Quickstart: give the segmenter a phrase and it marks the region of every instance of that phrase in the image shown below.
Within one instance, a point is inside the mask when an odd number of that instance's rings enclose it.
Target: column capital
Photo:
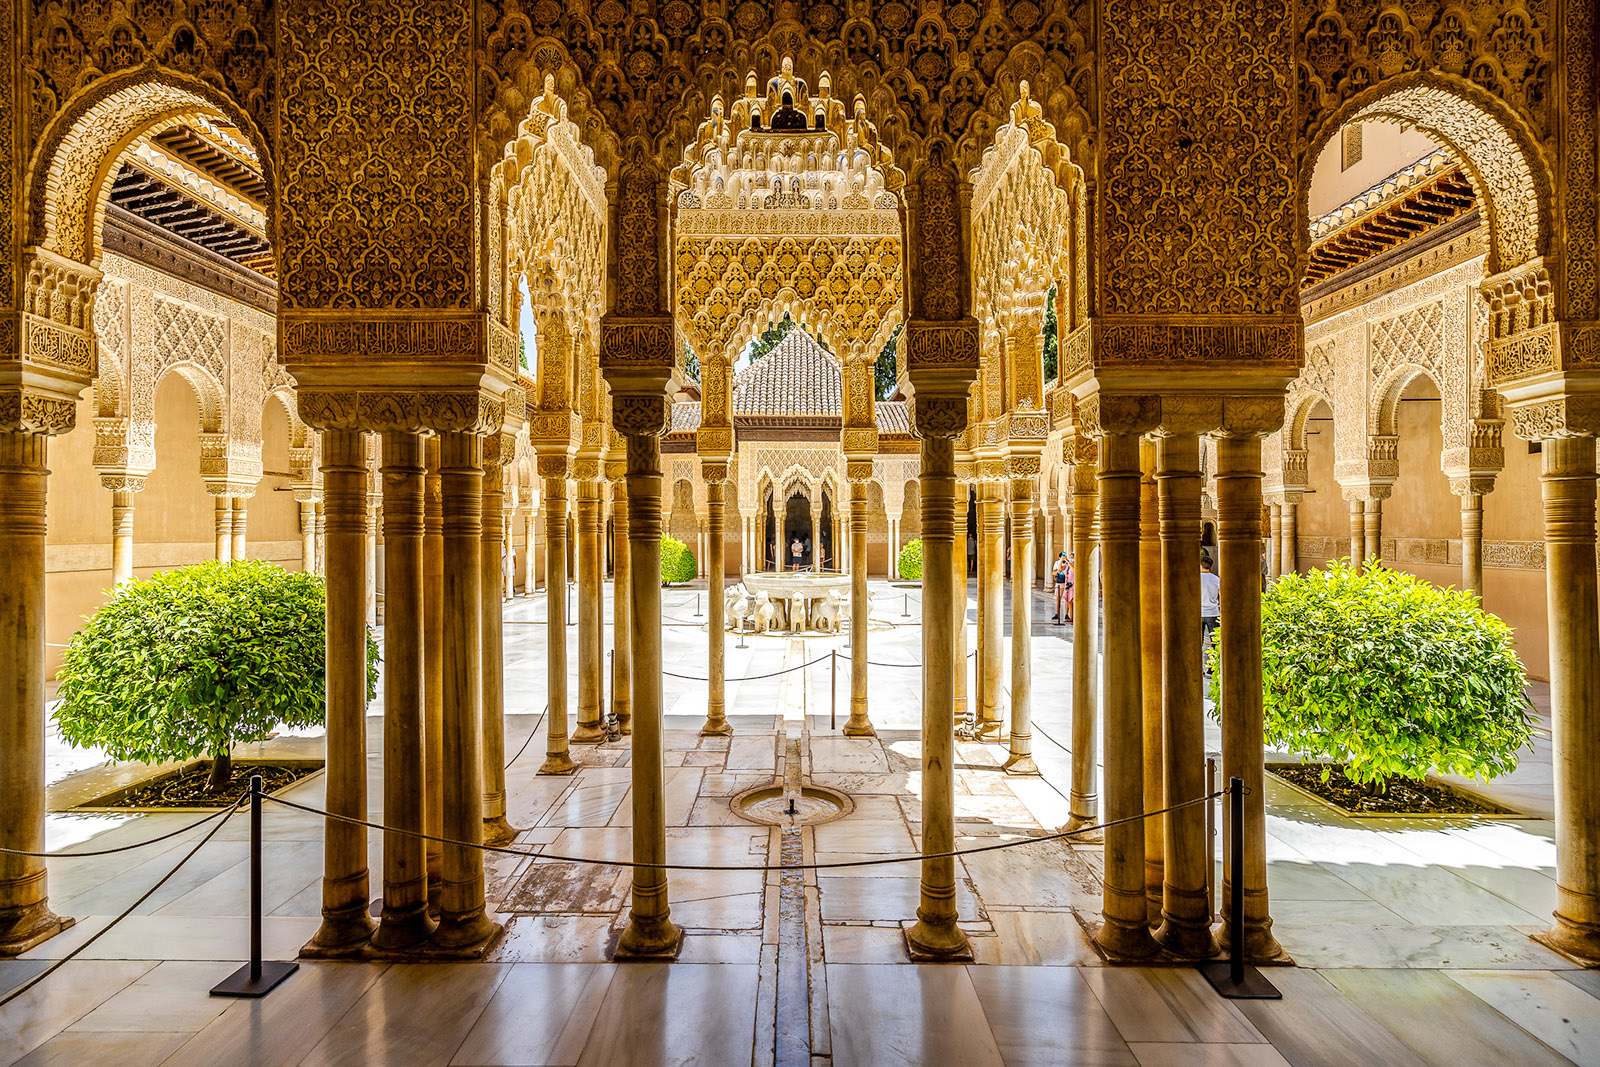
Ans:
[[[101,472],[100,477],[103,488],[114,493],[138,493],[143,491],[146,485],[146,476],[122,472]]]
[[[1079,407],[1079,424],[1087,436],[1095,438],[1110,434],[1144,434],[1154,429],[1160,421],[1161,398],[1153,395],[1129,394],[1111,394],[1098,392],[1081,400]]]
[[[726,456],[715,457],[701,456],[701,468],[702,480],[709,486],[713,485],[720,486],[727,482],[729,474],[729,464]]]
[[[852,456],[847,458],[846,471],[847,481],[852,485],[865,484],[873,478],[873,459],[865,457]]]
[[[670,401],[664,391],[659,392],[651,391],[636,393],[615,394],[613,400],[613,420],[617,431],[627,437],[662,437],[670,426]]]
[[[541,478],[565,481],[572,476],[574,462],[572,457],[563,451],[546,451],[541,449],[536,452],[537,473]]]
[[[571,477],[584,484],[599,482],[601,475],[601,466],[600,461],[594,458],[580,455],[573,461]]]
[[[1533,441],[1557,438],[1600,436],[1600,392],[1568,393],[1558,397],[1513,406],[1511,412],[1515,433],[1525,440]]]
[[[914,395],[912,401],[912,430],[918,438],[944,438],[953,440],[960,435],[967,425],[967,400],[964,394],[958,396],[944,395]]]

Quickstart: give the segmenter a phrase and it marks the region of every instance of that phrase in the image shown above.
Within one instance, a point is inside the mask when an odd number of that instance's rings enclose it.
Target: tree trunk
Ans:
[[[218,794],[224,791],[233,780],[233,769],[231,753],[225,750],[214,756],[211,766],[211,772],[204,792],[210,794]]]

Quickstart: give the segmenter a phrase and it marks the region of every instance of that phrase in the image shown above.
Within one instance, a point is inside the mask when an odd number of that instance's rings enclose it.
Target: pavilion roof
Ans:
[[[731,411],[732,416],[805,416],[840,417],[842,413],[842,371],[838,361],[797,325],[772,350],[736,375],[733,383]]]

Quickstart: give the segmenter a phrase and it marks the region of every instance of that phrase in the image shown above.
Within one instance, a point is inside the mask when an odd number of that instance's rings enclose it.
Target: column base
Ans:
[[[872,737],[877,735],[875,729],[864,711],[857,715],[854,710],[842,729],[842,733],[846,736],[855,737]]]
[[[464,916],[443,918],[423,953],[431,959],[478,960],[484,958],[498,941],[504,930],[502,925],[489,919],[484,911],[478,910]]]
[[[393,910],[386,908],[381,912],[378,927],[371,939],[369,956],[388,953],[407,953],[430,940],[435,930],[435,924],[429,916],[426,901],[405,910]]]
[[[483,822],[483,844],[493,846],[499,846],[508,844],[515,840],[518,831],[512,826],[504,815],[489,818],[485,818]]]
[[[331,913],[325,910],[321,925],[312,939],[303,946],[299,954],[302,958],[317,959],[344,959],[361,958],[367,949],[376,927],[369,912],[369,905],[364,902],[351,908]]]
[[[666,917],[654,918],[643,918],[631,912],[628,925],[619,938],[611,954],[613,961],[644,961],[669,962],[677,959],[681,951],[684,937],[683,931]]]
[[[1098,820],[1098,814],[1093,804],[1079,804],[1076,796],[1069,801],[1069,818],[1059,832],[1075,832],[1095,825]],[[1076,840],[1085,841],[1100,840],[1100,833],[1096,832],[1079,836]]]
[[[566,752],[547,755],[536,774],[543,775],[570,775],[576,771],[577,766]]]
[[[1018,753],[1010,756],[1002,765],[1002,770],[1011,775],[1040,775],[1040,771],[1030,753]]]
[[[733,728],[721,711],[709,716],[699,732],[700,736],[731,736],[734,732]]]
[[[1159,953],[1159,947],[1145,924],[1106,918],[1092,937],[1098,951],[1110,961],[1136,961],[1145,960]]]
[[[600,744],[606,740],[606,733],[603,723],[598,721],[592,722],[584,722],[580,721],[569,738],[569,743],[576,744]]]
[[[1218,954],[1220,946],[1209,924],[1177,920],[1170,916],[1164,916],[1164,920],[1154,935],[1156,942],[1166,954],[1182,959],[1191,960],[1208,959]]]
[[[1600,967],[1600,925],[1577,922],[1558,915],[1556,924],[1543,933],[1533,935],[1534,940],[1587,967]]]
[[[975,957],[967,936],[953,918],[931,922],[922,916],[919,908],[919,918],[914,922],[907,920],[901,922],[902,937],[909,959],[914,962],[973,962]]]
[[[46,902],[42,902],[19,909],[5,909],[5,913],[0,918],[0,957],[13,957],[47,940],[75,924],[76,920],[69,917],[61,917],[53,913]]]
[[[1247,963],[1260,966],[1282,965],[1293,962],[1270,932],[1271,920],[1263,922],[1246,921],[1244,932],[1245,959]],[[1231,944],[1231,932],[1225,918],[1218,931],[1219,942],[1225,948]]]

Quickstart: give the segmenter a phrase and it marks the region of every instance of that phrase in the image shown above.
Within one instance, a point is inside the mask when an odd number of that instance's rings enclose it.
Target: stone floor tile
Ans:
[[[228,1007],[230,1001],[208,995],[211,988],[239,968],[234,962],[198,961],[168,961],[161,963],[72,1024],[68,1030],[101,1031],[194,1032],[201,1030]]]
[[[1447,973],[1450,979],[1468,990],[1522,1028],[1567,1058],[1585,1067],[1600,1067],[1600,1001],[1552,972],[1452,971]]]
[[[22,1057],[60,1032],[154,968],[157,961],[149,960],[106,962],[73,960],[66,963],[59,970],[0,1009],[0,1062],[10,1062]]]
[[[1387,1067],[1421,1067],[1422,1061],[1391,1032],[1351,1002],[1316,971],[1304,968],[1269,968],[1263,972],[1283,995],[1283,1000],[1240,1000],[1236,1006],[1294,1067],[1347,1067],[1356,1063]]]
[[[1063,1064],[1074,1064],[1080,1067],[1124,1067],[1137,1061],[1077,968],[1027,966],[973,966],[968,972],[1006,1067],[1052,1067]]]
[[[591,1037],[578,1063],[583,1067],[669,1067],[692,1064],[741,1064],[750,1062],[755,1028],[757,966],[724,964],[658,964],[638,963],[618,966],[591,1029]]]
[[[1265,1040],[1233,1003],[1219,998],[1197,970],[1124,967],[1085,968],[1080,971],[1125,1040],[1153,1042],[1198,1042],[1249,1043]]]
[[[536,1064],[566,1067],[577,1063],[616,969],[615,965],[519,964],[511,966],[449,1063],[460,1065]]]
[[[16,1063],[16,1067],[83,1067],[90,1064],[103,1064],[118,1067],[155,1067],[165,1063],[176,1050],[194,1036],[188,1032],[83,1032],[67,1031],[56,1036]]]
[[[301,1062],[304,1067],[329,1067],[364,1064],[447,1064],[476,1023],[511,967],[503,964],[408,964],[388,968],[327,1034],[320,1039]]]
[[[1289,1067],[1289,1062],[1271,1045],[1221,1043],[1207,1044],[1160,1043],[1131,1043],[1130,1047],[1140,1067]]]
[[[999,1067],[1004,1062],[967,968],[954,966],[827,965],[829,1018],[835,1067]]]

